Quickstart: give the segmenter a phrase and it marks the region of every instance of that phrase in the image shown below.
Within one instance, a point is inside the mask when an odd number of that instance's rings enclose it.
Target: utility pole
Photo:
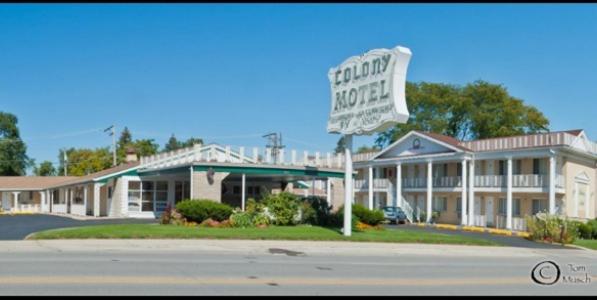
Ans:
[[[63,149],[63,160],[64,164],[63,162],[64,170],[64,176],[67,176],[67,166],[68,160],[66,150],[67,149]]]
[[[112,140],[113,156],[113,166],[116,166],[116,148],[115,131],[115,127],[116,126],[112,125],[111,126],[105,129],[104,132],[109,132],[109,135],[112,136]]]
[[[278,158],[279,150],[285,147],[282,143],[282,137],[281,133],[270,133],[263,136],[264,138],[268,138],[268,143],[265,148],[271,148],[272,158],[275,165],[278,161]]]

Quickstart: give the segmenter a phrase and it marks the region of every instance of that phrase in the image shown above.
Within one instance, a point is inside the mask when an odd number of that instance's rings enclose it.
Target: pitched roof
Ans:
[[[88,182],[101,177],[126,170],[135,167],[141,163],[138,161],[133,162],[125,163],[114,167],[93,173],[83,176],[75,177],[70,180],[53,185],[48,187],[53,187],[69,185]]]
[[[427,132],[415,130],[415,132],[425,135],[433,139],[435,139],[445,143],[462,150],[466,151],[470,151],[472,150],[461,145],[461,142],[457,139],[450,136],[439,134],[437,133]]]
[[[63,183],[78,178],[73,176],[0,176],[0,190],[42,190],[50,186],[58,185]]]

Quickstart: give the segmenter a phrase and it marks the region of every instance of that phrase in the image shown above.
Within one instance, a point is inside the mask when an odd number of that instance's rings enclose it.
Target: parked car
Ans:
[[[406,223],[407,217],[403,210],[399,207],[398,207],[387,206],[382,208],[384,215],[385,219],[391,223],[398,224],[402,224]]]

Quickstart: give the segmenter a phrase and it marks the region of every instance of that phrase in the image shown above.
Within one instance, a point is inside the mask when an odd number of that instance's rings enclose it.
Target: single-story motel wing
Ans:
[[[436,133],[412,131],[380,151],[353,155],[353,202],[373,208],[388,206],[400,206],[413,222],[417,215],[423,221],[429,221],[434,211],[438,216],[437,222],[443,223],[522,230],[526,230],[525,216],[546,211],[573,219],[586,220],[597,217],[597,143],[589,140],[582,129],[468,141],[462,141]],[[317,195],[325,197],[335,210],[344,203],[344,159],[342,154],[303,153],[299,158],[296,151],[272,153],[271,149],[253,149],[251,157],[246,156],[243,147],[233,150],[230,146],[200,145],[135,160],[136,155],[128,155],[127,163],[99,172],[80,177],[36,177],[32,176],[0,177],[0,191],[2,195],[2,206],[5,211],[32,211],[97,216],[148,218],[157,217],[168,204],[173,205],[182,200],[204,198],[242,208],[248,198],[259,198],[262,193],[275,193],[286,191],[302,195]]]

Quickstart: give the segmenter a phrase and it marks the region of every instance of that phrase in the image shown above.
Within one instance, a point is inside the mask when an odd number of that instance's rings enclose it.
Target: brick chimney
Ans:
[[[126,148],[126,154],[125,161],[126,163],[135,162],[138,160],[135,148],[130,146]]]

